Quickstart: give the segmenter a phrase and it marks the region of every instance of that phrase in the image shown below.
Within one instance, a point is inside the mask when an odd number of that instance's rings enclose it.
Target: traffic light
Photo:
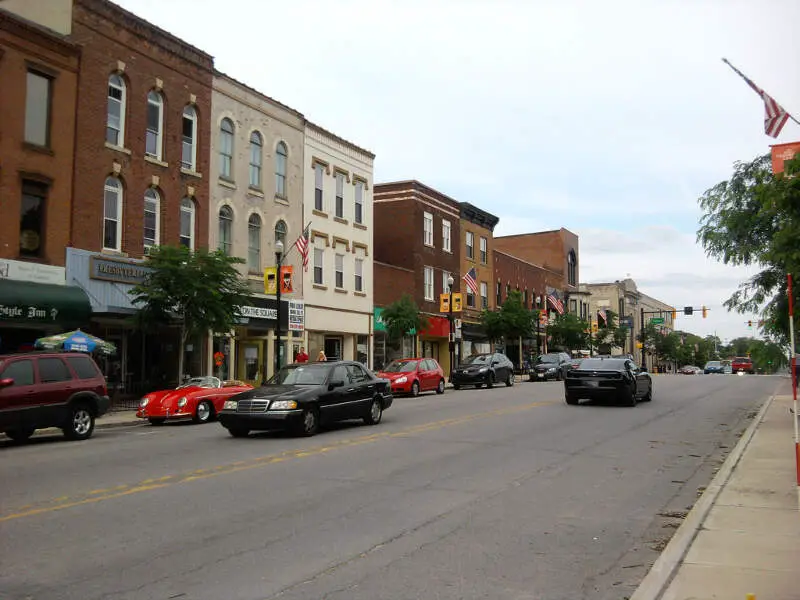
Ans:
[[[748,328],[752,328],[752,320],[748,320]]]
[[[693,307],[689,306],[687,306],[683,308],[685,316],[686,315],[692,315],[693,313]]]
[[[703,306],[702,309],[702,316],[703,318],[707,318],[707,307]]]

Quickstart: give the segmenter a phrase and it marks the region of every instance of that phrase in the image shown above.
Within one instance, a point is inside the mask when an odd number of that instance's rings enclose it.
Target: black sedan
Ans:
[[[617,400],[628,406],[636,406],[637,401],[652,401],[653,386],[651,376],[643,369],[638,368],[632,360],[612,358],[590,358],[582,361],[579,367],[568,371],[565,380],[565,395],[567,404],[573,405],[578,404],[580,399],[600,400],[611,399]]]
[[[452,370],[451,381],[453,388],[457,390],[466,385],[479,388],[485,385],[490,388],[496,383],[502,382],[509,387],[514,384],[514,370],[513,363],[505,355],[498,353],[488,353],[469,356],[456,368]]]
[[[383,411],[390,407],[393,399],[389,381],[378,378],[362,364],[351,361],[337,361],[289,365],[281,369],[277,375],[260,387],[234,396],[225,402],[223,409],[218,415],[219,422],[235,437],[245,437],[253,430],[289,429],[298,435],[311,436],[317,432],[321,424],[350,419],[363,419],[366,424],[375,425],[381,421]]]
[[[569,355],[563,352],[554,352],[538,356],[534,365],[529,373],[529,377],[530,381],[546,381],[551,379],[560,381],[564,378],[567,371],[573,367],[572,360]]]

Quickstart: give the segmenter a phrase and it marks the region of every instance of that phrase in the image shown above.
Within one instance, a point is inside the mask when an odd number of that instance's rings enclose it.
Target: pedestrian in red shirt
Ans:
[[[307,363],[309,359],[308,355],[305,351],[304,347],[301,347],[300,350],[295,357],[295,362],[298,363]]]

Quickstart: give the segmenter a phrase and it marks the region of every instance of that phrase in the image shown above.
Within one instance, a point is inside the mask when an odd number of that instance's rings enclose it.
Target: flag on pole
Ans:
[[[598,314],[599,318],[603,320],[603,321],[607,326],[607,317],[606,310],[604,309],[600,309],[599,311],[598,309]]]
[[[294,244],[302,257],[302,261],[305,272],[308,268],[309,239],[310,235],[310,227],[311,223],[309,223],[305,228]]]
[[[779,104],[768,94],[760,88],[727,60],[726,58],[721,59],[735,72],[764,100],[765,110],[764,124],[765,132],[768,136],[775,138],[779,135],[783,127],[790,118],[796,122],[799,122],[793,117]]]
[[[558,295],[557,291],[553,290],[547,294],[547,300],[560,315],[564,315],[564,306]]]
[[[478,295],[477,274],[475,268],[473,267],[463,276],[463,280],[474,295]]]

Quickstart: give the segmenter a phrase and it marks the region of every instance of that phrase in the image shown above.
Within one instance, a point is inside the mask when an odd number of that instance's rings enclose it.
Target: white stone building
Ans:
[[[320,350],[324,350],[328,359],[354,359],[369,365],[372,355],[373,308],[373,154],[307,121],[304,140],[304,221],[311,224],[308,270],[304,274],[306,345],[310,359],[315,361]]]

